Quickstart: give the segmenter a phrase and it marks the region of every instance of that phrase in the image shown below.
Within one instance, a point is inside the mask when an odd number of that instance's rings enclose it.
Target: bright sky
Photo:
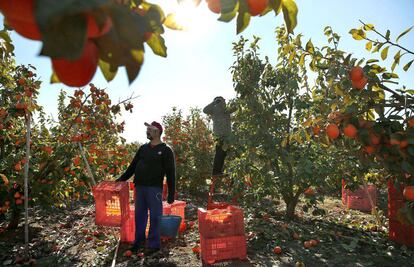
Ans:
[[[170,112],[174,105],[186,113],[190,107],[202,108],[219,95],[229,99],[235,96],[229,68],[233,62],[232,43],[240,39],[236,34],[236,21],[225,23],[217,21],[218,15],[210,12],[204,0],[194,11],[189,7],[178,7],[175,0],[152,1],[164,7],[167,13],[178,9],[183,19],[191,22],[192,26],[188,31],[182,32],[167,30],[164,36],[168,50],[168,58],[163,58],[153,55],[151,50],[147,47],[143,69],[137,79],[129,86],[125,71],[121,68],[116,78],[108,84],[98,70],[92,82],[99,88],[106,88],[114,103],[133,94],[139,97],[133,101],[134,107],[133,113],[123,113],[122,119],[126,121],[124,136],[129,142],[136,141],[145,142],[146,138],[144,122],[161,121],[162,116]],[[351,28],[360,27],[359,19],[375,25],[378,30],[385,32],[388,28],[394,38],[401,32],[414,24],[414,1],[410,0],[391,1],[387,0],[352,0],[346,1],[310,0],[296,0],[299,10],[298,25],[294,33],[303,33],[305,43],[310,37],[316,46],[325,45],[324,27],[330,24],[341,37],[340,49],[354,53],[357,57],[374,58],[365,51],[365,43],[361,41],[354,41],[348,33]],[[17,63],[34,65],[43,83],[40,93],[39,102],[45,109],[46,113],[57,115],[57,97],[61,88],[70,92],[76,89],[49,83],[52,67],[48,58],[37,56],[40,50],[40,42],[25,39],[13,32],[12,37],[16,48],[15,52]],[[277,49],[274,34],[275,27],[283,23],[282,15],[275,17],[273,12],[263,17],[252,17],[249,27],[241,34],[250,40],[253,35],[261,36],[262,40],[259,44],[263,56],[267,55],[272,59],[276,58]],[[414,88],[414,65],[409,73],[402,72],[402,66],[395,71],[399,74],[402,84]],[[399,42],[414,51],[414,30]],[[395,51],[390,49],[389,54],[391,59]],[[404,57],[402,63],[409,62]],[[385,66],[390,67],[391,62]]]

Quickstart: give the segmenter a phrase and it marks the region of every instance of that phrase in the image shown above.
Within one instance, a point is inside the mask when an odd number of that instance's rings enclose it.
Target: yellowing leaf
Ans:
[[[163,23],[166,27],[171,29],[174,30],[182,30],[185,28],[177,22],[176,15],[173,13],[171,13],[167,15]]]
[[[366,32],[367,31],[374,30],[374,25],[372,24],[365,24],[363,28]]]
[[[294,0],[283,0],[282,5],[282,9],[286,26],[288,33],[293,33],[293,31],[297,24],[297,19],[298,9],[296,4]]]
[[[396,40],[397,43],[401,37],[402,37],[410,31],[411,31],[411,30],[414,26],[412,26],[406,30],[399,35]]]
[[[110,64],[100,59],[99,62],[99,66],[101,71],[105,78],[108,82],[113,80],[116,75],[117,71],[117,69],[114,71],[111,70]]]
[[[367,51],[370,51],[372,48],[372,42],[370,41],[366,43],[365,47]]]
[[[311,39],[307,42],[306,47],[306,51],[312,54],[315,52],[314,49],[313,43],[312,43]]]
[[[51,84],[56,83],[60,83],[60,81],[55,72],[53,72],[50,79],[50,83],[53,83]]]
[[[366,38],[366,33],[361,29],[353,29],[349,32],[355,40],[362,40]]]
[[[381,52],[381,56],[382,60],[385,60],[386,59],[388,54],[388,50],[390,46],[388,46],[384,48]]]

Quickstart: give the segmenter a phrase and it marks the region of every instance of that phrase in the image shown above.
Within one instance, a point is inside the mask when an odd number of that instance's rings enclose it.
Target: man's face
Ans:
[[[146,135],[147,133],[147,138],[150,140],[152,140],[158,136],[159,136],[159,129],[157,127],[153,126],[148,126],[147,128]]]

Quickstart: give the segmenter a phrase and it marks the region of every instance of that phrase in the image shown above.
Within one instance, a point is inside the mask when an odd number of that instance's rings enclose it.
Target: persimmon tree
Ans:
[[[179,190],[183,190],[198,194],[205,191],[207,187],[206,181],[211,178],[214,142],[211,130],[208,127],[208,120],[202,115],[200,110],[196,109],[191,109],[190,114],[185,117],[180,110],[173,108],[172,112],[163,116],[163,123],[165,127],[163,140],[173,149],[176,161],[176,167]]]
[[[52,206],[62,207],[70,205],[75,201],[81,199],[90,199],[90,185],[94,184],[93,176],[98,182],[109,175],[118,175],[129,164],[130,158],[125,142],[119,135],[124,129],[124,122],[119,122],[117,117],[120,113],[122,105],[127,111],[133,108],[130,102],[131,97],[112,105],[108,93],[91,85],[89,94],[81,90],[75,91],[73,96],[68,97],[62,92],[59,98],[59,115],[56,121],[45,116],[36,102],[40,85],[33,68],[21,66],[14,67],[10,62],[2,70],[0,97],[1,102],[0,147],[1,154],[0,173],[2,184],[0,191],[1,213],[12,212],[9,227],[17,227],[20,213],[25,202],[23,196],[23,171],[24,165],[29,163],[25,157],[25,151],[24,146],[26,138],[25,118],[28,112],[37,112],[37,122],[32,122],[30,167],[28,173],[30,194],[28,199],[32,205],[37,205],[46,208]]]
[[[273,67],[267,59],[262,60],[259,55],[258,39],[254,40],[247,48],[247,39],[242,39],[233,46],[236,59],[232,69],[234,87],[237,94],[236,98],[231,104],[237,109],[233,116],[233,129],[234,135],[232,159],[229,164],[229,168],[236,192],[245,190],[244,195],[248,201],[252,196],[256,201],[266,196],[281,196],[286,204],[286,215],[289,219],[294,217],[295,209],[301,195],[311,186],[324,186],[330,174],[336,170],[332,159],[325,154],[325,149],[312,139],[310,135],[304,136],[300,143],[294,140],[300,138],[292,135],[303,123],[311,107],[311,97],[305,77],[307,72],[306,68],[301,68],[298,62],[299,58],[291,58],[279,52],[277,64]],[[277,39],[281,47],[288,46],[291,40],[283,29],[278,29]],[[315,204],[315,200],[310,204]]]
[[[0,174],[1,178],[0,197],[1,213],[12,212],[9,227],[13,228],[17,226],[19,213],[22,208],[24,203],[23,184],[23,173],[24,169],[28,163],[25,146],[27,129],[26,125],[31,120],[29,114],[37,112],[41,109],[37,104],[37,97],[41,83],[37,80],[34,67],[30,66],[16,66],[12,54],[14,48],[7,45],[8,35],[6,31],[1,31],[1,40],[0,38],[2,63],[0,63]]]
[[[302,67],[307,67],[317,75],[315,83],[311,88],[312,96],[309,102],[312,103],[313,109],[305,123],[300,126],[293,134],[294,139],[300,142],[298,137],[314,134],[316,128],[320,130],[320,142],[329,145],[333,145],[345,149],[351,154],[358,158],[358,162],[362,169],[377,168],[383,169],[387,177],[395,181],[396,185],[413,183],[412,176],[414,172],[414,139],[414,135],[412,115],[413,111],[413,91],[398,83],[398,74],[393,72],[399,63],[404,50],[406,57],[412,55],[410,50],[399,45],[390,39],[390,33],[381,34],[370,24],[364,24],[358,29],[352,29],[350,32],[355,39],[360,40],[367,39],[366,49],[371,50],[374,46],[374,53],[380,51],[381,59],[386,59],[390,46],[399,49],[394,57],[394,61],[390,70],[380,65],[379,59],[359,59],[346,52],[339,49],[340,36],[334,32],[330,26],[326,27],[324,31],[329,43],[321,48],[316,47],[310,40],[303,45],[301,36],[297,36],[295,41],[288,46],[282,47],[278,52],[290,58],[299,60],[298,64]],[[373,31],[386,39],[382,42],[368,39],[367,33]],[[412,210],[406,209],[406,217],[414,218]],[[404,65],[403,71],[408,71],[411,65],[410,61]],[[401,33],[400,38],[407,32]]]
[[[0,4],[0,10],[4,15],[6,25],[25,37],[30,39],[42,41],[41,55],[50,57],[53,71],[51,82],[62,82],[69,86],[79,87],[87,85],[91,80],[99,66],[106,79],[110,82],[116,75],[119,67],[125,67],[130,83],[137,77],[144,61],[145,43],[149,46],[155,54],[163,57],[167,57],[167,49],[163,35],[166,27],[176,30],[183,29],[176,21],[174,14],[165,15],[161,6],[140,0],[95,0],[91,1],[75,0],[52,1],[48,0],[2,0]],[[241,32],[248,26],[251,16],[264,15],[273,10],[276,15],[283,13],[288,31],[292,32],[296,25],[296,19],[298,10],[294,0],[207,0],[208,7],[214,12],[220,14],[219,21],[228,22],[237,17],[237,33]],[[196,0],[194,4],[199,5],[200,0]]]

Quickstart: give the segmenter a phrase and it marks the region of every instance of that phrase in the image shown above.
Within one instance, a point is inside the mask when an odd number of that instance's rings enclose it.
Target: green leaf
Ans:
[[[375,45],[374,46],[374,50],[373,48],[372,53],[378,52],[382,47],[385,43],[379,43]]]
[[[13,42],[12,41],[7,31],[6,30],[2,30],[1,32],[0,30],[0,38],[4,40],[9,43]]]
[[[222,8],[221,11],[221,16],[217,19],[220,21],[226,22],[230,22],[237,14],[238,8],[239,10],[239,5],[238,1],[237,1],[231,0],[233,1],[229,1],[233,4],[232,5],[228,5],[229,7],[229,8]],[[229,9],[231,6],[232,8],[233,9]]]
[[[387,41],[390,39],[390,30],[387,30],[385,37]]]
[[[383,79],[387,79],[398,78],[400,77],[396,74],[394,73],[392,73],[386,72],[388,73],[383,73],[382,76]]]
[[[109,82],[113,80],[117,73],[117,68],[117,66],[115,71],[113,71],[111,69],[110,64],[102,60],[99,60],[99,65],[100,69],[104,76],[107,82]]]
[[[297,19],[298,9],[296,4],[294,0],[283,0],[282,3],[282,9],[287,30],[288,33],[293,33],[293,31],[297,24]]]
[[[366,43],[365,47],[367,51],[370,51],[372,48],[372,42],[370,41]]]
[[[131,60],[125,63],[125,67],[127,72],[128,79],[130,84],[133,82],[138,75],[142,66],[142,63],[140,64],[135,61],[135,59],[133,60]],[[132,53],[134,53],[133,51]]]
[[[396,42],[398,42],[401,37],[402,37],[410,31],[411,31],[414,26],[411,26],[411,27],[407,29],[403,32],[397,37]]]
[[[395,54],[394,59],[394,61],[392,65],[391,69],[393,72],[396,66],[397,65],[399,64],[401,56],[401,50],[400,50]]]
[[[250,20],[250,13],[249,15],[247,4],[243,1],[242,1],[238,12],[237,21],[237,34],[241,33],[245,29],[246,29],[249,24]]]
[[[155,54],[160,56],[165,57],[167,56],[167,47],[165,46],[165,42],[162,36],[158,34],[154,33],[153,33],[147,43]]]
[[[178,23],[176,19],[176,15],[173,13],[171,13],[167,15],[163,23],[167,28],[174,30],[183,30],[184,28],[183,26]]]
[[[367,59],[367,64],[369,64],[379,62],[379,60],[375,59],[369,59],[368,61]]]
[[[276,16],[277,15],[280,13],[282,6],[282,1],[284,0],[270,0],[269,3],[273,10],[274,10]]]
[[[382,60],[385,60],[387,58],[388,52],[390,46],[388,46],[384,48],[381,52],[381,56]]]
[[[326,63],[318,62],[316,65],[317,68],[324,70],[329,68],[329,65],[325,62]]]
[[[309,41],[307,43],[305,48],[307,52],[311,53],[309,54],[313,54],[315,53],[314,48],[314,46],[310,38]]]
[[[42,46],[41,55],[45,55],[54,58],[63,58],[73,60],[78,59],[82,53],[82,51],[86,38],[86,31],[87,23],[85,13],[98,10],[109,4],[109,0],[81,1],[83,0],[62,0],[58,1],[42,0],[34,1],[34,8],[35,18],[42,36],[43,48]],[[105,15],[102,19],[106,19]]]
[[[414,169],[412,165],[408,162],[407,161],[403,161],[401,165],[402,165],[402,168],[405,172],[413,174],[414,173]]]
[[[236,10],[236,12],[238,7],[239,1],[237,0],[220,0],[221,13],[223,14],[230,13]]]
[[[406,64],[403,68],[404,71],[408,71],[410,67],[414,60],[412,60]]]
[[[85,16],[82,14],[75,14],[77,15],[66,16],[55,22],[50,23],[48,20],[41,20],[39,23],[39,27],[42,37],[43,45],[40,54],[52,58],[62,58],[70,60],[76,60],[81,56],[86,39],[86,28],[87,24]]]
[[[145,2],[141,3],[141,4],[147,12],[146,12],[145,16],[150,20],[156,21],[157,23],[161,24],[163,23],[165,19],[165,15],[164,12],[160,6],[155,4],[152,4],[148,2]]]
[[[344,59],[344,63],[345,65],[349,65],[350,60],[351,58],[351,54],[348,54],[346,58]]]

